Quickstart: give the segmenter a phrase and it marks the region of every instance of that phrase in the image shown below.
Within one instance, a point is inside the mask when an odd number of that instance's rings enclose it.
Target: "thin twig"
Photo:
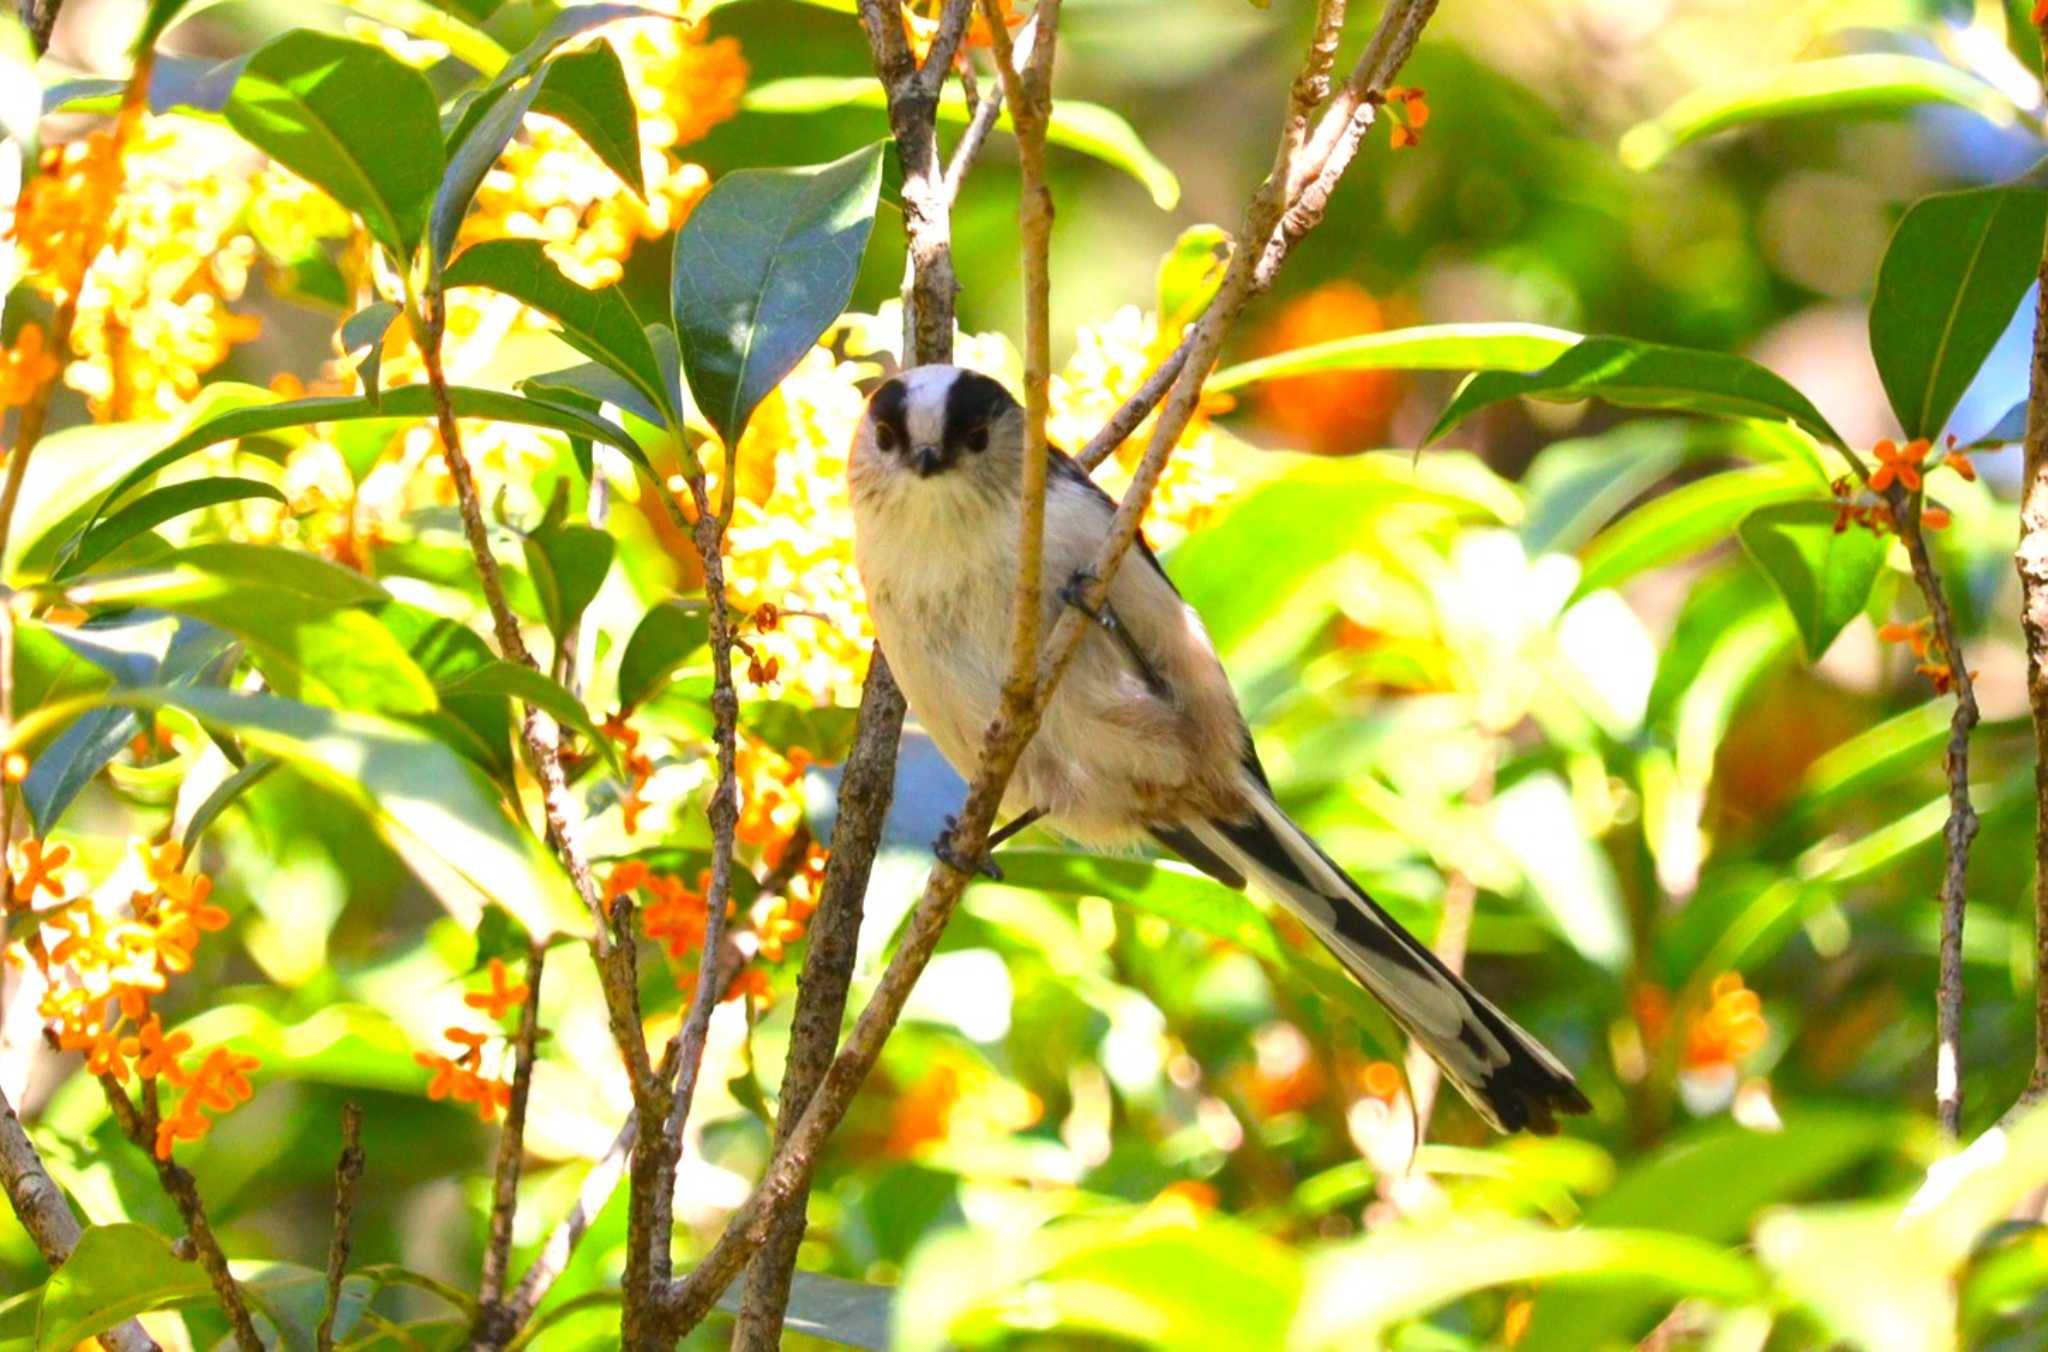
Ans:
[[[513,1045],[514,1065],[510,1096],[499,1143],[487,1245],[480,1278],[473,1342],[485,1346],[500,1346],[517,1333],[517,1324],[508,1324],[503,1302],[518,1202],[518,1189],[524,1157],[524,1133],[539,1039],[539,997],[547,950],[545,941],[537,937],[531,941],[524,977],[526,992]]]
[[[712,1249],[664,1295],[664,1338],[675,1339],[693,1329],[764,1238],[777,1211],[807,1183],[817,1158],[874,1062],[936,947],[969,876],[941,857],[906,922],[900,945],[842,1050],[787,1141],[775,1153],[754,1193],[737,1211]],[[1259,255],[1238,253],[1200,324],[1185,367],[1155,426],[1153,437],[1092,572],[1105,589],[1131,544],[1168,455],[1194,412],[1203,382],[1230,325],[1252,294]],[[975,859],[983,847],[1010,776],[1035,730],[1046,700],[1081,643],[1079,620],[1065,613],[1047,641],[1037,696],[1023,718],[1000,715],[986,737],[981,762],[947,843],[952,858]],[[1356,78],[1375,91],[1392,76],[1434,6],[1434,0],[1393,0]],[[1295,181],[1294,166],[1284,153],[1247,211],[1244,239],[1274,239],[1288,204],[1285,185]]]
[[[1022,715],[1033,701],[1042,625],[1044,522],[1047,473],[1050,364],[1049,299],[1049,252],[1054,210],[1045,172],[1046,139],[1051,115],[1051,73],[1057,43],[1060,0],[1040,0],[1035,17],[1037,36],[1026,63],[1020,70],[997,0],[979,0],[991,32],[993,55],[1018,141],[1020,174],[1019,215],[1024,293],[1025,442],[1022,466],[1018,536],[1018,571],[1013,606],[1009,680],[1004,691],[1005,709],[1012,718]]]
[[[337,1162],[333,1227],[326,1272],[325,1294],[315,1339],[317,1352],[330,1352],[334,1345],[334,1329],[352,1245],[351,1235],[356,1188],[364,1168],[365,1156],[361,1144],[362,1109],[353,1102],[343,1105],[341,1120],[343,1148]]]
[[[1190,324],[1172,354],[1151,372],[1077,455],[1076,460],[1084,469],[1091,470],[1119,449],[1158,405],[1178,378],[1195,340],[1194,325]]]
[[[1944,828],[1944,873],[1940,896],[1941,911],[1937,1000],[1937,1117],[1942,1132],[1951,1142],[1960,1135],[1962,1108],[1961,1036],[1963,995],[1963,939],[1969,854],[1980,824],[1971,800],[1969,781],[1970,737],[1980,717],[1972,678],[1943,586],[1931,559],[1922,529],[1920,497],[1910,497],[1894,482],[1890,493],[1893,515],[1910,560],[1914,578],[1933,620],[1934,630],[1950,667],[1956,699],[1945,758],[1950,810]]]
[[[2021,617],[2027,656],[2028,689],[2035,746],[2036,827],[2034,889],[2036,942],[2034,987],[2036,1044],[2032,1073],[2021,1103],[2048,1101],[2048,246],[2040,267],[2024,447],[2024,466],[2020,500],[2020,538],[2014,559],[2022,587]],[[2048,22],[2037,26],[2043,37],[2044,57],[2048,57]],[[2048,63],[2044,63],[2043,88],[2048,93]]]
[[[118,1080],[107,1074],[98,1077],[111,1111],[123,1134],[152,1161],[161,1187],[180,1214],[198,1260],[214,1290],[240,1352],[265,1352],[239,1284],[230,1271],[227,1259],[209,1223],[193,1175],[172,1159],[160,1157],[155,1150],[156,1114],[152,1084],[148,1114],[137,1108]]]

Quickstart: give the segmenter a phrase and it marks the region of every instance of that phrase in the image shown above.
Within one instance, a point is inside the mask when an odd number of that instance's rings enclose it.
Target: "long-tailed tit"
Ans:
[[[1126,558],[1010,783],[1006,805],[1024,822],[1042,819],[1060,833],[1088,847],[1123,848],[1149,837],[1233,888],[1255,880],[1300,920],[1430,1054],[1483,1117],[1497,1129],[1554,1132],[1558,1113],[1586,1113],[1590,1105],[1560,1062],[1402,928],[1286,815],[1274,798],[1229,683],[1200,620],[1142,543]],[[871,398],[848,459],[857,558],[880,642],[916,716],[957,771],[971,776],[999,702],[1009,660],[1024,422],[1021,406],[999,383],[969,369],[926,365],[882,383]],[[1078,580],[1108,534],[1115,504],[1073,460],[1053,449],[1046,496],[1043,591],[1048,629],[1063,605],[1079,602]]]

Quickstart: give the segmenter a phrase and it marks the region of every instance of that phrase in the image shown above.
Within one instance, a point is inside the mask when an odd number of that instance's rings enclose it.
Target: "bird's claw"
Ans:
[[[994,881],[1003,881],[1005,875],[986,852],[975,859],[966,858],[953,848],[952,839],[958,820],[950,814],[945,820],[945,829],[933,843],[932,850],[937,859],[959,872],[980,875]]]
[[[1062,603],[1077,610],[1098,623],[1102,623],[1102,613],[1088,602],[1086,592],[1098,580],[1091,570],[1083,568],[1075,571],[1059,589],[1058,596]]]

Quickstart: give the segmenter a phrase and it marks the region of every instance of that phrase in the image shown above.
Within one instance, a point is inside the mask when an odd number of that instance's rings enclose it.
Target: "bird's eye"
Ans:
[[[965,434],[963,438],[963,443],[970,452],[979,453],[987,449],[989,439],[987,427],[978,427]]]
[[[875,428],[874,440],[877,448],[886,453],[893,453],[897,448],[897,438],[892,428],[887,424],[878,423]]]

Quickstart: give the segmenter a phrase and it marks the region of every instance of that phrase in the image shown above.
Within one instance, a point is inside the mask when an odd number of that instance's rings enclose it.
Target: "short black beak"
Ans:
[[[919,477],[929,477],[944,467],[944,458],[940,448],[931,446],[916,448],[911,457],[911,463]]]

